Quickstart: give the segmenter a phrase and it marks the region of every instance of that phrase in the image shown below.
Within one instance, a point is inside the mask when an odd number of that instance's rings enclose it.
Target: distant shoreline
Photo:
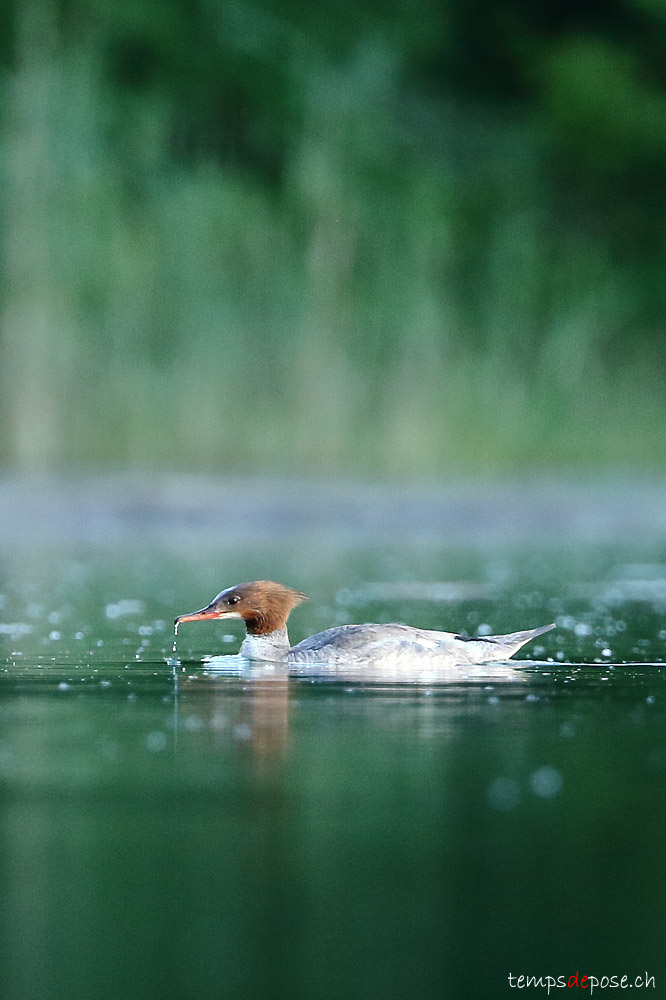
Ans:
[[[106,543],[137,539],[202,541],[214,547],[221,539],[254,542],[303,535],[349,541],[408,541],[411,537],[453,544],[476,541],[480,544],[537,540],[563,543],[620,541],[630,538],[666,539],[666,480],[619,478],[579,480],[545,479],[448,483],[370,484],[337,479],[307,480],[228,478],[170,475],[149,476],[130,474],[37,478],[6,475],[0,478],[0,545],[79,541]]]

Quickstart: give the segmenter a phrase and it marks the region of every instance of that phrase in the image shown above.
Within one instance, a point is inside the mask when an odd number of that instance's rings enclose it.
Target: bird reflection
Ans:
[[[281,665],[251,663],[238,656],[220,656],[203,659],[203,672],[188,676],[184,684],[181,674],[180,690],[192,694],[207,693],[206,726],[214,733],[214,740],[228,744],[230,736],[241,753],[250,755],[261,764],[271,766],[280,761],[287,746],[289,735],[289,678],[287,669]],[[181,711],[180,729],[194,728],[197,715],[189,717]]]
[[[202,663],[203,670],[180,680],[181,694],[206,694],[206,719],[201,718],[201,703],[197,700],[198,714],[182,714],[178,721],[178,692],[176,691],[174,722],[182,730],[195,729],[203,725],[212,731],[214,741],[229,746],[230,737],[241,754],[251,756],[265,771],[281,762],[289,743],[290,699],[306,679],[317,684],[371,685],[376,687],[453,688],[458,686],[477,688],[479,684],[528,684],[534,665],[524,661],[520,664],[465,665],[435,672],[427,667],[395,668],[388,671],[370,666],[321,664],[313,674],[312,664],[301,678],[293,666],[248,660],[236,655],[205,658]]]

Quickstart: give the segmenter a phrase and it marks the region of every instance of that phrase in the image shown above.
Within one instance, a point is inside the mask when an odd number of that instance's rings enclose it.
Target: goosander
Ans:
[[[241,657],[253,661],[280,661],[294,667],[321,664],[376,664],[397,666],[426,661],[430,667],[450,667],[506,660],[530,640],[554,628],[554,624],[503,635],[470,638],[454,633],[416,628],[402,624],[349,624],[326,629],[290,647],[287,629],[287,620],[292,609],[307,599],[305,594],[275,582],[262,580],[229,587],[218,594],[209,605],[198,611],[178,616],[174,623],[176,632],[182,622],[224,618],[241,618],[245,623],[247,634],[240,648]]]

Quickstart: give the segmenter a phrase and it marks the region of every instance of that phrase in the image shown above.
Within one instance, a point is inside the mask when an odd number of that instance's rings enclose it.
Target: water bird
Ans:
[[[286,662],[289,666],[300,667],[325,663],[342,665],[361,664],[399,667],[415,663],[444,668],[506,660],[532,639],[554,628],[554,624],[501,635],[468,638],[460,634],[418,628],[402,624],[351,624],[332,627],[290,646],[286,623],[293,608],[308,599],[307,595],[276,582],[261,580],[232,586],[220,592],[210,604],[198,611],[178,616],[174,623],[176,633],[183,622],[229,618],[243,619],[247,633],[240,649],[240,655],[249,660]]]

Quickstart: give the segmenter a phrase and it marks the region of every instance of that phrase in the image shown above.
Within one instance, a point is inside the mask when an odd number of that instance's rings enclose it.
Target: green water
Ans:
[[[657,996],[664,988],[666,767],[666,554],[651,540],[569,547],[528,544],[442,546],[418,536],[336,542],[289,537],[283,544],[187,541],[167,534],[161,540],[6,545],[0,558],[0,911],[2,1000],[57,998],[391,997],[490,997],[515,995],[506,977],[513,975],[655,975]],[[177,669],[170,667],[174,615],[201,607],[224,585],[267,575],[308,591],[312,600],[293,613],[292,641],[340,621],[401,620],[427,627],[504,631],[558,620],[559,628],[519,653],[522,670],[490,680],[422,686],[233,676],[201,660],[206,654],[238,651],[241,623],[198,623],[180,628]]]

